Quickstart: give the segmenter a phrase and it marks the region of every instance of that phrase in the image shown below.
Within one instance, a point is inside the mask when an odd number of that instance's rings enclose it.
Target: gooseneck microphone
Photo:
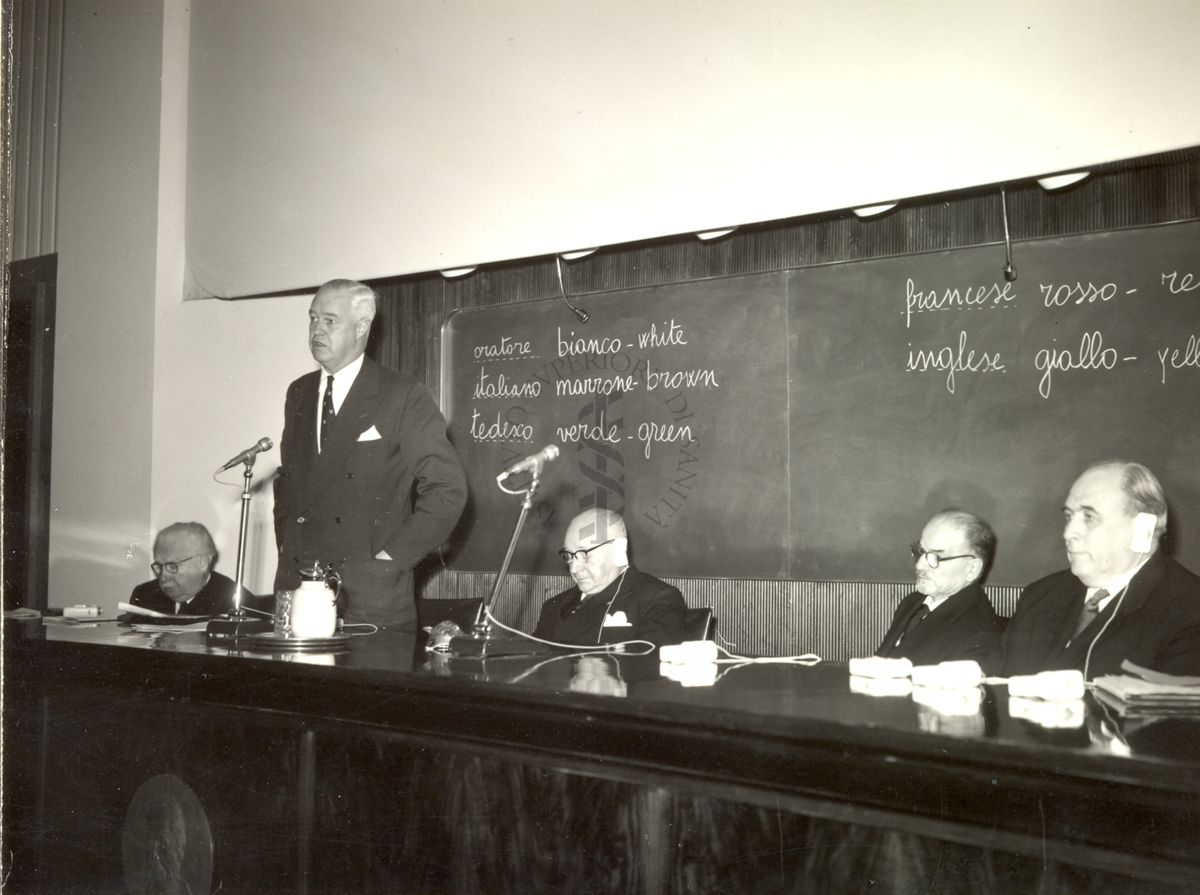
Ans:
[[[538,475],[544,465],[556,459],[560,453],[558,446],[551,443],[538,452],[514,463],[501,472],[497,478],[497,482],[502,482],[512,475],[527,471],[531,471]]]
[[[273,447],[273,443],[268,437],[263,437],[254,445],[246,449],[232,458],[216,471],[221,472],[240,464],[252,461],[256,455]]]
[[[560,256],[555,257],[556,268],[561,297],[568,307],[582,323],[587,323],[590,318],[589,313],[585,310],[574,305],[567,296],[563,278],[561,260]]]

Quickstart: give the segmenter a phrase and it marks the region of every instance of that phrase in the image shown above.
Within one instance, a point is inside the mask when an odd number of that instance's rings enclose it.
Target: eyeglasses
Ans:
[[[180,565],[203,554],[197,554],[174,561],[163,563],[153,562],[150,567],[156,576],[161,574],[164,570],[170,574],[177,574]]]
[[[615,539],[610,539],[589,548],[572,551],[562,548],[557,551],[559,556],[566,562],[569,563],[574,559],[588,561],[590,553],[612,542]]]
[[[928,566],[932,569],[938,568],[939,563],[962,558],[973,558],[975,554],[964,554],[952,556],[942,556],[934,551],[927,550],[918,543],[914,543],[910,545],[910,549],[914,563],[919,562],[923,556],[926,558]]]

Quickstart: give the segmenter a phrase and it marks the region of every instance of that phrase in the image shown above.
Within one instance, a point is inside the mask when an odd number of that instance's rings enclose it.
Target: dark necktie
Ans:
[[[1078,616],[1072,636],[1072,640],[1088,626],[1098,615],[1100,602],[1110,596],[1105,589],[1099,589],[1090,597],[1086,601]]]
[[[322,409],[320,427],[319,446],[319,450],[323,450],[326,444],[329,426],[335,415],[333,403],[332,391],[334,375],[330,374],[327,377],[327,381],[322,404]]]
[[[897,647],[922,620],[930,614],[930,610],[927,604],[922,603],[918,609],[912,613],[906,623],[903,630],[893,645],[893,648]]]

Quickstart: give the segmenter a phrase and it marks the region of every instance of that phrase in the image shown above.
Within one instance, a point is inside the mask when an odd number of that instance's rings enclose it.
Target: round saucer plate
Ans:
[[[344,648],[350,639],[351,635],[342,633],[333,635],[329,637],[287,637],[279,635],[274,632],[263,632],[250,635],[247,639],[248,643],[252,648],[268,650],[299,651],[312,651],[331,650]]]

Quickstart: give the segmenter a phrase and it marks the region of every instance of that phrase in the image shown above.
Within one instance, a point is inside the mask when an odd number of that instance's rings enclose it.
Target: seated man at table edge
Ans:
[[[911,546],[916,572],[916,589],[902,600],[876,653],[880,656],[909,659],[916,666],[954,660],[976,660],[986,673],[997,669],[1001,655],[1002,625],[980,584],[994,557],[996,537],[989,524],[980,517],[959,509],[950,508],[936,513],[922,530],[920,541]]]
[[[150,565],[155,578],[134,588],[129,601],[132,605],[168,614],[210,616],[233,611],[235,582],[213,569],[218,555],[213,539],[205,526],[197,522],[175,522],[158,532],[153,547],[154,562]],[[242,588],[242,606],[252,599],[251,593]]]
[[[1160,549],[1167,522],[1167,504],[1161,484],[1146,466],[1128,461],[1107,461],[1089,466],[1072,485],[1065,502],[1063,535],[1069,567],[1026,586],[1003,638],[1005,676],[1060,669],[1079,669],[1089,678],[1105,674],[1120,674],[1123,660],[1169,674],[1200,675],[1200,579]]]
[[[618,513],[608,510],[594,509],[581,512],[568,523],[561,553],[576,584],[543,603],[534,636],[554,642],[585,645],[633,640],[646,640],[658,646],[683,642],[686,604],[678,589],[637,569],[628,559],[628,537],[624,521]]]

